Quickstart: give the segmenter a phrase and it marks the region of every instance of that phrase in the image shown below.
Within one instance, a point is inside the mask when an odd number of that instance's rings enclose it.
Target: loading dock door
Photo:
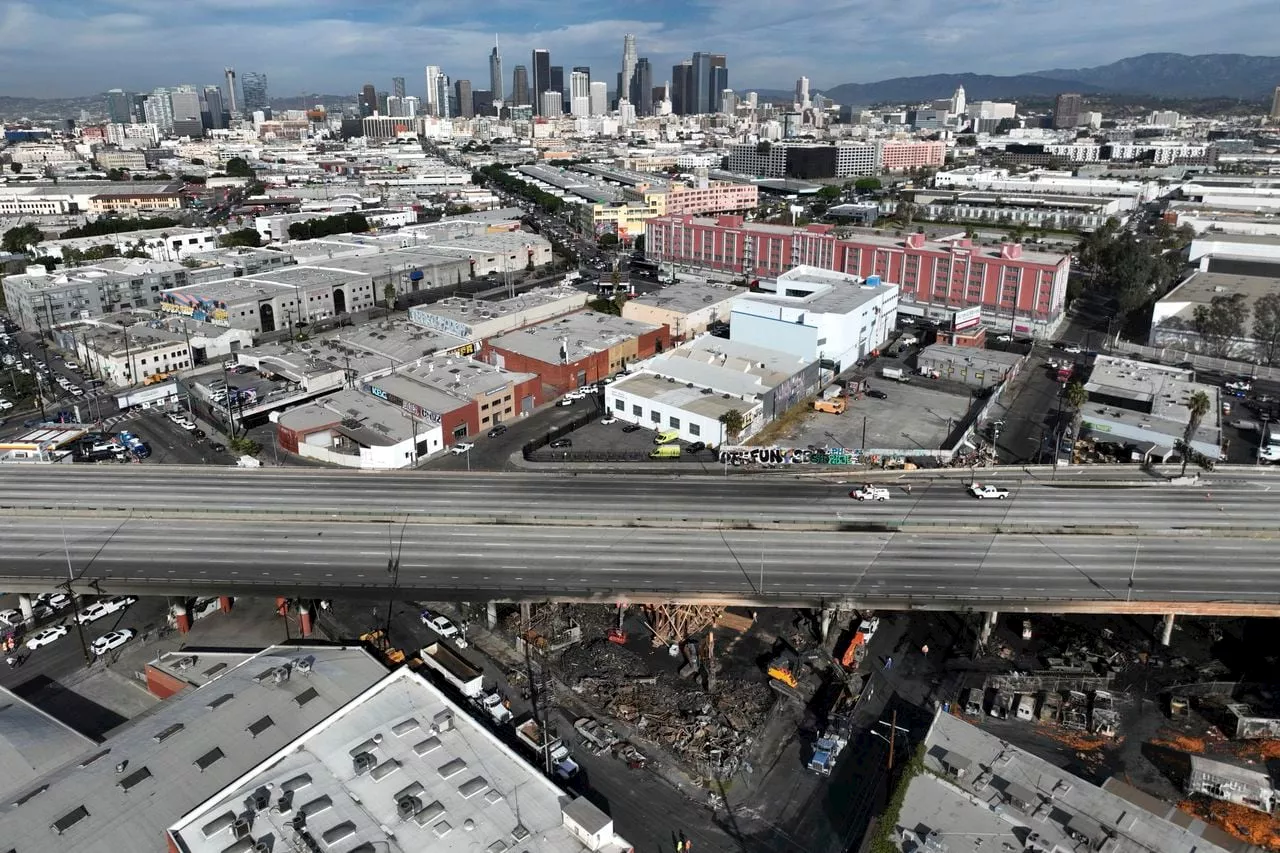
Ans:
[[[522,414],[527,414],[532,412],[534,408],[534,399],[533,395],[526,395],[521,398],[520,408]]]

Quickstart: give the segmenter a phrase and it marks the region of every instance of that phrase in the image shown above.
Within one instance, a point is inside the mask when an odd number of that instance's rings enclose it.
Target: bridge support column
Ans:
[[[498,619],[496,602],[492,601],[488,601],[486,605],[486,625],[489,630],[494,630],[497,626]]]
[[[984,645],[989,641],[990,635],[998,620],[998,611],[992,611],[984,615],[984,620],[979,639],[980,644]]]
[[[823,644],[827,642],[831,625],[836,613],[834,609],[829,608],[825,608],[821,610],[820,621],[820,639]]]
[[[520,602],[520,608],[521,630],[522,633],[528,630],[531,622],[531,604],[528,602]]]
[[[1173,612],[1165,615],[1163,622],[1160,644],[1166,647],[1170,645],[1175,619]]]
[[[311,635],[313,627],[311,608],[309,603],[299,603],[298,607],[300,628],[302,637],[305,638]]]
[[[232,606],[232,597],[228,596],[219,596],[219,608],[222,613],[230,613]]]
[[[24,621],[28,626],[34,623],[34,610],[31,596],[28,594],[18,594],[19,608]]]
[[[180,633],[185,634],[189,632],[191,628],[191,619],[186,606],[185,599],[179,598],[170,598],[170,608],[174,617],[176,628]]]

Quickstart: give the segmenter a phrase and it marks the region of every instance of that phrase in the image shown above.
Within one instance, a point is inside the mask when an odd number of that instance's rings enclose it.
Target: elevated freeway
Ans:
[[[73,578],[77,589],[158,594],[239,593],[519,600],[547,599],[696,601],[900,608],[1271,614],[1280,611],[1280,565],[1273,540],[1280,531],[1280,481],[1247,472],[1220,475],[1191,488],[1153,480],[1143,485],[1005,475],[989,478],[1012,490],[1007,501],[978,501],[967,495],[964,478],[924,474],[890,483],[891,501],[866,505],[848,499],[849,484],[792,478],[624,477],[577,475],[367,473],[307,470],[57,466],[0,470],[0,586],[37,592]]]

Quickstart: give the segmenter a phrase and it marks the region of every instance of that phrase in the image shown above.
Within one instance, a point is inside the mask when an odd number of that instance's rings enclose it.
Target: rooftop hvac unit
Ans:
[[[233,823],[232,828],[233,835],[237,839],[245,838],[249,835],[251,828],[250,821],[244,818],[239,818]]]
[[[400,799],[397,803],[397,813],[401,820],[408,820],[422,808],[422,802],[416,797],[411,796]]]
[[[360,753],[353,757],[353,768],[356,775],[361,776],[370,772],[376,764],[376,758],[372,755],[368,753]]]

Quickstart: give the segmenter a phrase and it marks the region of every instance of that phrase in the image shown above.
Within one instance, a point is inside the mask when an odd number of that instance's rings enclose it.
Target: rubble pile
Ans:
[[[688,765],[728,775],[736,770],[776,698],[766,684],[721,677],[715,694],[705,693],[697,679],[679,679],[671,673],[653,674],[639,657],[624,647],[598,640],[564,652],[561,662],[566,680],[575,693],[607,715],[635,727],[644,738],[660,746]]]

